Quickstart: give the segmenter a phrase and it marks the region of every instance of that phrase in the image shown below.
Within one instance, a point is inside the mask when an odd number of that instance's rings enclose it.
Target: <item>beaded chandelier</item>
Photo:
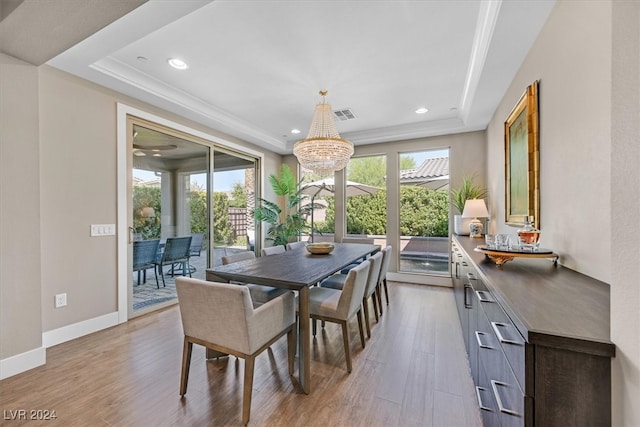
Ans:
[[[354,151],[353,144],[349,141],[341,138],[336,128],[333,117],[333,113],[330,104],[325,103],[326,90],[322,90],[318,93],[323,97],[322,102],[316,105],[310,129],[306,139],[297,142],[294,146],[293,151],[301,166],[318,174],[324,176],[342,169],[346,167]]]

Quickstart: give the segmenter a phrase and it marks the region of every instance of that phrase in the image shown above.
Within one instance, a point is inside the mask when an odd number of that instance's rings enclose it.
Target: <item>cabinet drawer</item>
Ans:
[[[468,283],[473,287],[474,291],[479,291],[483,292],[487,291],[487,289],[485,285],[480,278],[478,278],[474,269],[468,269],[466,275]]]
[[[521,389],[525,390],[525,341],[516,328],[497,302],[495,302],[491,293],[487,291],[480,291],[481,307],[489,323],[490,327],[505,355],[509,365],[513,372]]]
[[[496,406],[496,416],[499,420],[499,425],[503,427],[513,427],[517,426],[522,427],[525,423],[525,397],[502,352],[497,350],[490,354],[495,357],[489,359],[485,356],[489,354],[486,350],[481,352],[480,361],[480,372],[484,372],[488,385],[486,388],[490,391]]]
[[[480,365],[478,382],[475,388],[479,407],[483,422],[483,427],[491,427],[500,425],[498,408],[493,393],[490,382],[483,367]]]

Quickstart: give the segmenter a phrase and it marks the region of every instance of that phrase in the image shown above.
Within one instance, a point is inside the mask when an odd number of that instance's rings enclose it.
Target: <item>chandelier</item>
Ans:
[[[294,146],[293,152],[301,166],[318,174],[324,176],[342,169],[346,167],[354,151],[353,144],[349,141],[341,138],[336,128],[333,117],[333,113],[330,104],[325,103],[325,98],[328,92],[326,90],[322,90],[318,93],[323,97],[322,102],[316,105],[310,129],[306,139],[297,142]]]

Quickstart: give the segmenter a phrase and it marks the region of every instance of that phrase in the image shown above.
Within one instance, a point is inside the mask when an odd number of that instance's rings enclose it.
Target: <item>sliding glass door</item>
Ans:
[[[177,298],[175,291],[175,277],[184,274],[203,279],[208,265],[207,258],[210,229],[209,224],[209,183],[211,148],[176,132],[154,124],[134,121],[132,128],[131,168],[131,248],[132,252],[130,298],[132,314],[137,314],[166,305]]]
[[[258,177],[257,173],[258,167],[257,159],[229,150],[215,147],[214,154],[213,197],[213,233],[212,237],[214,253],[213,265],[220,265],[222,256],[246,250],[257,251],[256,242],[256,225],[252,215],[252,211],[256,204]]]
[[[129,316],[141,314],[176,302],[175,278],[184,275],[205,280],[207,267],[220,264],[222,255],[241,250],[254,249],[256,245],[256,225],[251,214],[257,195],[259,161],[254,157],[221,147],[191,135],[139,119],[131,118],[130,192],[129,281]]]

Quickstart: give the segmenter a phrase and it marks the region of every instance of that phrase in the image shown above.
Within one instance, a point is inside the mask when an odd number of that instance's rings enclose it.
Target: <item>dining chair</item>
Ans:
[[[349,271],[342,290],[318,286],[309,288],[309,310],[312,323],[313,335],[316,336],[317,320],[325,321],[340,324],[342,329],[343,340],[346,363],[348,372],[352,372],[348,326],[349,320],[356,316],[358,321],[361,342],[363,349],[365,345],[365,340],[362,321],[362,300],[366,287],[367,276],[370,268],[370,262],[364,262]]]
[[[189,253],[192,236],[187,236],[183,237],[177,237],[167,238],[163,251],[158,256],[154,264],[156,267],[156,283],[159,290],[158,273],[159,271],[163,282],[163,286],[166,286],[163,267],[166,265],[171,265],[172,274],[175,273],[174,268],[175,265],[182,265],[182,275],[185,276],[190,273],[188,266]]]
[[[370,244],[374,244],[374,238],[351,237],[347,236],[342,238],[341,243],[351,243]]]
[[[293,242],[287,243],[286,248],[287,251],[296,249],[300,248],[304,248],[306,246],[307,242],[301,241],[297,242]]]
[[[341,243],[348,243],[369,244],[374,244],[375,241],[374,238],[352,237],[347,236],[342,238]],[[357,260],[341,270],[341,274],[347,274],[350,269],[354,267],[360,263],[364,261],[365,257],[361,259]]]
[[[372,300],[376,322],[379,322],[378,307],[378,303],[376,293],[378,288],[379,278],[383,261],[383,252],[377,252],[365,261],[370,263],[370,268],[367,278],[367,282],[364,295],[362,301],[364,312],[365,324],[368,338],[371,338],[369,307],[369,297]],[[321,286],[336,289],[342,289],[348,275],[339,273],[331,276],[321,283]]]
[[[246,286],[249,290],[253,301],[259,305],[263,304],[287,292],[287,290],[285,289],[262,285],[241,283],[241,285]],[[251,251],[244,251],[229,255],[227,255],[222,257],[222,264],[225,265],[251,259],[255,259],[255,254]]]
[[[378,284],[378,289],[377,294],[379,305],[380,314],[382,314],[382,302],[381,293],[383,287],[384,289],[386,300],[387,305],[389,305],[389,300],[387,284],[387,279],[386,277],[389,265],[393,250],[392,246],[389,245],[382,249],[382,253],[384,254],[380,274]]]
[[[140,285],[141,273],[143,273],[143,283],[146,283],[146,270],[150,268],[154,268],[154,262],[157,256],[160,239],[154,239],[152,240],[141,240],[133,242],[133,272],[137,272],[137,284]]]
[[[287,250],[286,249],[284,245],[276,245],[278,246],[274,246],[263,248],[261,250],[261,255],[263,256],[267,256],[279,254],[283,253]]]
[[[246,287],[223,283],[205,281],[192,278],[180,277],[175,280],[184,334],[184,338],[180,388],[180,394],[183,398],[187,391],[188,380],[193,344],[197,344],[212,350],[229,354],[245,359],[242,414],[242,420],[245,425],[250,421],[250,415],[255,359],[259,354],[286,334],[288,347],[288,374],[293,375],[294,356],[296,339],[295,300],[293,292],[287,292],[272,300],[254,309],[249,291]]]

